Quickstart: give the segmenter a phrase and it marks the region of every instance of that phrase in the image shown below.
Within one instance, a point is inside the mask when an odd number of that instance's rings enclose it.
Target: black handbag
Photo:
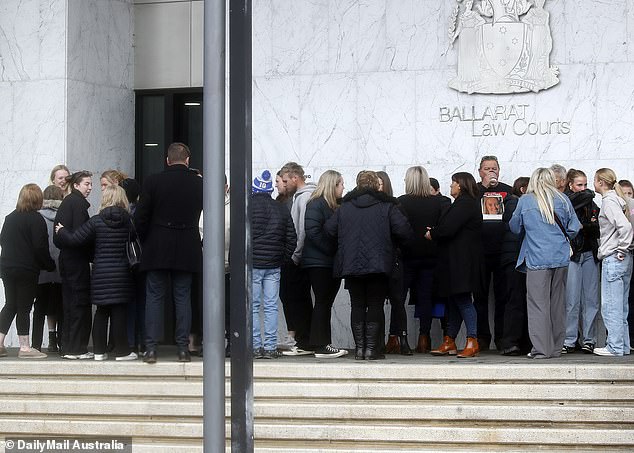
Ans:
[[[128,234],[128,239],[126,242],[126,254],[128,259],[130,270],[137,270],[140,265],[141,261],[142,248],[135,228],[131,219],[130,222],[131,227]]]

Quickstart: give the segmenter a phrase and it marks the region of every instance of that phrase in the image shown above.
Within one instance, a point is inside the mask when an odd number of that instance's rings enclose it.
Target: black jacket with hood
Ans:
[[[92,303],[96,305],[102,305],[128,303],[134,298],[134,288],[133,275],[130,270],[125,247],[131,227],[131,218],[129,213],[123,208],[112,206],[104,209],[73,232],[64,227],[57,232],[58,241],[66,247],[82,247],[94,243],[95,249],[91,280],[91,293]]]
[[[401,245],[409,243],[413,237],[412,229],[406,217],[397,205],[396,199],[378,191],[363,189],[355,189],[344,197],[342,205],[325,224],[326,233],[337,239],[338,248],[335,257],[333,271],[334,277],[341,277],[362,276],[372,274],[392,275],[396,257],[396,244]]]

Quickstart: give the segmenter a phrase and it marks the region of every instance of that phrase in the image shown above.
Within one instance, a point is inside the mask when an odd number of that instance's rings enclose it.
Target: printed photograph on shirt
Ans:
[[[502,216],[504,211],[503,196],[500,194],[490,192],[492,193],[485,193],[481,200],[482,212],[484,220],[502,220]]]

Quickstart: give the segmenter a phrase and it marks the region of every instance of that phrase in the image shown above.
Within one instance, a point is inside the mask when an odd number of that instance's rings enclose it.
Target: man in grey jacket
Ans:
[[[308,355],[313,353],[309,344],[309,339],[313,304],[309,279],[307,271],[299,266],[305,238],[304,222],[306,207],[312,193],[317,186],[313,183],[306,183],[306,176],[301,165],[294,162],[289,162],[282,167],[280,173],[287,192],[293,194],[293,200],[291,208],[291,213],[297,236],[297,245],[292,256],[292,262],[283,268],[282,276],[284,289],[280,295],[282,301],[288,329],[290,336],[294,337],[295,345],[288,351],[284,351],[283,355]]]

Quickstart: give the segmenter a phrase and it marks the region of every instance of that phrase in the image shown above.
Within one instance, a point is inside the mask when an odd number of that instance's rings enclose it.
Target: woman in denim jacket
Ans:
[[[576,236],[581,226],[569,199],[557,190],[553,171],[546,168],[538,168],[531,176],[526,195],[521,197],[509,223],[510,230],[514,233],[524,235],[517,263],[517,269],[527,274],[527,309],[529,334],[533,347],[528,358],[548,358],[560,356],[564,341],[566,329],[566,317],[565,286],[570,254],[569,238]]]
[[[628,218],[627,202],[613,170],[602,167],[595,173],[594,184],[596,192],[602,194],[602,204],[599,218],[600,234],[598,256],[602,261],[601,302],[601,312],[608,334],[605,348],[595,348],[593,353],[603,356],[622,356],[630,353],[629,335],[627,318],[628,312],[628,298],[630,282],[632,271],[632,258],[631,251],[633,235],[633,230]]]

